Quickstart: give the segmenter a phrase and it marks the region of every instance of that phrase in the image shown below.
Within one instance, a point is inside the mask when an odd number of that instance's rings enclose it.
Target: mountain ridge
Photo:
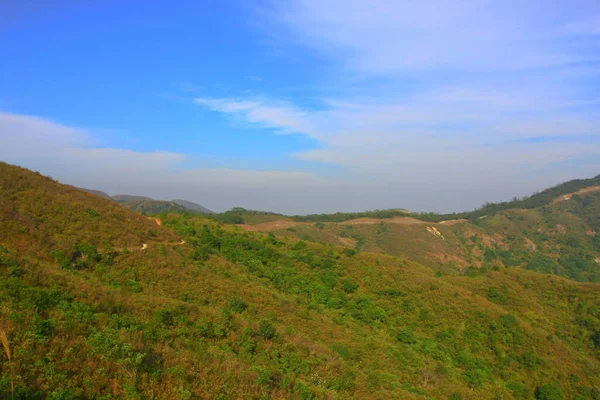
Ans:
[[[194,202],[181,199],[176,199],[168,201],[164,200],[156,200],[147,196],[120,194],[111,196],[102,191],[92,189],[78,188],[84,191],[104,198],[112,200],[124,206],[137,212],[149,214],[159,214],[163,212],[197,212],[205,214],[213,214],[214,212]]]

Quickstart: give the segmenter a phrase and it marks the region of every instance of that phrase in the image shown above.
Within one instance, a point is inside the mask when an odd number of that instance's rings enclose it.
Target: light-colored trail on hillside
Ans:
[[[383,223],[386,223],[402,225],[435,224],[410,217],[396,217],[392,218],[359,218],[341,222],[327,222],[324,224],[345,225],[371,225]],[[300,226],[314,226],[315,222],[303,222],[288,220],[278,220],[254,225],[244,224],[238,224],[237,226],[245,230],[263,232],[293,228]],[[441,221],[440,224],[451,226],[460,223],[467,222],[467,219],[456,219],[454,220]]]
[[[553,199],[553,204],[569,200],[575,195],[587,194],[585,193],[600,191],[600,186],[589,186],[591,187],[584,188],[578,191],[560,196],[554,200]]]
[[[460,223],[468,222],[468,220],[466,219],[455,219],[453,220],[449,220],[441,221],[440,224],[451,226]]]
[[[387,219],[379,218],[359,218],[341,222],[338,224],[347,225],[367,225],[383,223],[389,223],[405,225],[426,224],[426,222],[417,219],[412,217],[395,217]]]

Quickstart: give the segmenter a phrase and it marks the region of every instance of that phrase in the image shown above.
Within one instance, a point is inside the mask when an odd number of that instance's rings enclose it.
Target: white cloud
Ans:
[[[509,199],[568,179],[598,174],[600,166],[600,138],[599,98],[596,89],[600,71],[597,17],[600,13],[600,2],[581,0],[572,2],[471,0],[467,1],[428,0],[417,2],[386,0],[293,0],[275,3],[269,13],[260,13],[261,24],[296,55],[297,45],[320,54],[319,60],[327,61],[309,75],[325,70],[329,73],[311,84],[311,90],[294,90],[299,97],[318,92],[317,98],[279,99],[273,95],[197,97],[195,103],[247,126],[273,129],[277,133],[301,133],[316,139],[323,148],[291,155],[299,159],[342,166],[342,177],[298,171],[260,171],[190,167],[193,158],[181,153],[137,151],[99,147],[92,131],[65,126],[35,117],[0,114],[0,158],[44,171],[69,183],[116,192],[150,195],[159,198],[187,198],[217,210],[237,206],[286,212],[318,212],[392,207],[444,211],[468,209],[489,200]],[[180,90],[198,93],[199,87],[181,82]],[[320,104],[324,106],[312,109],[296,104]]]
[[[578,33],[595,33],[594,19],[579,21],[589,12],[600,13],[600,7],[588,1],[575,1],[568,4],[535,0],[526,2],[477,0],[466,1],[426,0],[417,2],[386,0],[365,1],[357,0],[293,0],[275,3],[271,14],[272,20],[286,29],[294,40],[342,60],[357,70],[369,73],[385,73],[421,69],[440,69],[499,70],[554,66],[583,61],[588,58],[570,52],[568,37],[557,41],[557,34],[568,32],[564,26]]]
[[[552,143],[543,148],[529,146],[523,143],[507,145],[500,149],[482,149],[474,147],[440,149],[409,143],[389,146],[379,143],[311,152],[298,155],[304,158],[338,163],[356,171],[351,175],[327,177],[300,171],[260,171],[218,168],[185,167],[188,158],[185,154],[165,152],[142,152],[123,149],[94,147],[95,140],[86,131],[55,123],[40,118],[4,113],[0,119],[0,158],[52,176],[65,183],[102,190],[111,194],[124,193],[146,195],[159,199],[185,198],[219,211],[235,206],[289,213],[330,212],[399,207],[421,210],[453,211],[467,209],[491,199],[504,199],[525,194],[597,169],[600,163],[591,163],[585,168],[548,170],[548,163],[569,161],[574,157],[590,157],[600,153],[599,143],[587,146]],[[523,163],[530,165],[526,171],[518,166]],[[14,153],[5,149],[19,149]]]
[[[75,128],[37,117],[5,113],[0,113],[0,160],[42,172],[68,184],[102,190],[112,194],[122,193],[147,195],[159,199],[186,198],[200,203],[212,209],[221,211],[236,206],[293,212],[306,210],[291,199],[304,197],[318,191],[327,191],[336,186],[336,183],[307,172],[241,170],[221,168],[189,168],[182,164],[189,159],[185,154],[161,151],[143,152],[126,149],[94,147],[97,142],[87,129]]]
[[[216,98],[197,98],[195,103],[205,106],[212,110],[233,115],[246,121],[260,126],[277,129],[284,133],[304,133],[309,134],[313,131],[306,120],[305,113],[283,102],[271,102],[263,100],[218,99]]]
[[[25,156],[30,157],[39,157],[48,155],[49,152],[56,151],[60,151],[64,148],[82,146],[92,143],[95,140],[81,129],[66,126],[41,118],[0,112],[0,141],[3,143],[0,147],[0,158],[5,159],[13,157],[17,158]]]

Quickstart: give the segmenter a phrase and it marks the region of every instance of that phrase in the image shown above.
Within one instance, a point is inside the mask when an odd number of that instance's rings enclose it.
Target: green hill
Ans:
[[[196,203],[187,200],[179,199],[175,199],[171,201],[171,202],[175,203],[184,207],[189,210],[205,214],[213,214],[214,212]]]
[[[149,197],[133,195],[118,195],[110,196],[106,193],[101,191],[81,188],[78,188],[84,191],[104,198],[112,200],[123,206],[139,213],[151,215],[159,214],[165,212],[187,212],[207,214],[213,214],[212,211],[196,203],[190,201],[179,199],[168,201],[163,201],[155,200]]]
[[[121,205],[129,209],[143,214],[154,215],[166,212],[194,212],[191,210],[186,208],[186,207],[171,201],[147,200],[128,200],[126,201],[116,201]]]
[[[507,399],[550,398],[588,399],[600,397],[600,286],[501,265],[474,276],[443,274],[408,259],[250,232],[189,213],[162,214],[158,222],[97,197],[20,168],[0,163],[0,340],[5,351],[0,358],[0,398],[75,398],[356,399]],[[579,206],[563,201],[564,213]]]
[[[592,179],[563,184],[560,188],[576,189],[575,193],[552,189],[531,197],[536,202],[528,203],[519,203],[522,207],[507,208],[474,218],[448,220],[437,222],[423,221],[412,216],[390,217],[375,213],[371,217],[346,220],[335,214],[329,219],[341,222],[305,222],[292,218],[297,223],[257,225],[252,230],[271,232],[281,237],[293,237],[328,244],[345,246],[360,251],[374,252],[406,257],[445,272],[471,272],[475,269],[488,269],[501,266],[511,267],[518,266],[524,268],[567,277],[580,281],[600,282],[600,193],[597,186],[581,187],[581,182],[589,183]],[[561,193],[560,197],[551,197],[547,194]],[[535,208],[526,208],[533,204],[543,204]]]
[[[521,199],[515,197],[513,200],[494,203],[487,203],[475,210],[466,212],[446,214],[430,213],[413,213],[404,209],[392,209],[345,213],[341,212],[330,214],[315,214],[289,217],[297,221],[308,222],[341,222],[359,218],[384,218],[405,217],[410,216],[423,221],[430,222],[439,222],[447,220],[460,219],[475,219],[491,215],[501,211],[518,208],[531,209],[550,205],[555,200],[561,196],[570,194],[581,190],[587,188],[600,186],[600,175],[587,179],[579,179],[568,181]]]

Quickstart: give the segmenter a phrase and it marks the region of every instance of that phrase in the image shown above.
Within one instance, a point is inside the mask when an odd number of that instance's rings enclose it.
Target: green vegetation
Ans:
[[[591,191],[572,196],[568,201],[553,202],[549,205],[532,209],[508,209],[486,217],[473,220],[455,220],[448,224],[431,224],[412,219],[407,222],[367,221],[370,223],[329,223],[321,225],[302,223],[291,229],[277,229],[272,232],[281,237],[292,237],[332,245],[342,245],[358,251],[374,252],[404,257],[447,273],[479,274],[485,271],[505,267],[519,267],[540,272],[562,276],[579,281],[600,282],[600,266],[597,259],[600,253],[600,191]],[[441,237],[431,232],[432,226],[440,233]]]
[[[390,399],[595,398],[600,384],[600,292],[598,284],[579,283],[529,270],[503,267],[499,250],[485,252],[485,226],[473,234],[463,231],[464,243],[490,265],[475,276],[440,273],[401,257],[370,253],[247,231],[197,215],[178,213],[160,215],[162,225],[104,199],[67,187],[25,170],[0,163],[0,336],[10,349],[10,356],[0,355],[0,398],[161,398]],[[382,236],[390,233],[373,224]]]
[[[193,212],[185,207],[176,203],[169,201],[147,200],[127,200],[125,201],[116,201],[121,205],[132,210],[142,214],[149,215],[154,215],[167,212]]]
[[[245,224],[254,225],[269,222],[288,219],[288,218],[280,214],[275,213],[251,210],[247,210],[239,207],[235,207],[230,210],[221,213],[209,215],[207,217],[220,222],[228,224]]]

